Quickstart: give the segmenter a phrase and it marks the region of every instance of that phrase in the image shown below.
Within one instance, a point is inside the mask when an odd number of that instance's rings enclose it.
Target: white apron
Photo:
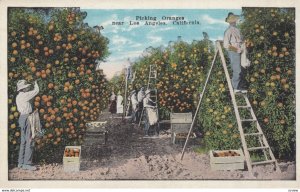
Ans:
[[[117,98],[117,112],[118,114],[122,114],[123,112],[123,106],[122,101],[123,103],[123,97],[120,95],[118,95]]]

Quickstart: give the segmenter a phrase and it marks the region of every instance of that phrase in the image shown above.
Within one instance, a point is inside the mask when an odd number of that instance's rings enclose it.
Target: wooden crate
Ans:
[[[93,131],[94,132],[86,131],[86,133],[84,139],[84,144],[87,145],[106,145],[108,138],[108,131],[103,132],[101,131],[97,132]]]
[[[212,150],[209,152],[210,158],[210,165],[212,170],[233,170],[244,169],[244,159],[245,161],[244,155],[242,150],[241,149],[239,150]],[[241,156],[228,156],[216,157],[212,154],[217,153],[227,153],[230,151],[237,153]]]
[[[192,123],[192,114],[191,112],[189,113],[170,113],[170,120],[171,124],[188,124]]]
[[[77,157],[66,157],[64,152],[63,161],[63,168],[65,172],[76,172],[80,170],[80,160],[82,151],[81,150],[81,146],[67,146],[66,145],[65,150],[68,149],[78,149],[79,151],[79,156]]]
[[[92,131],[104,131],[102,132],[106,131],[106,127],[107,121],[90,121],[86,123],[87,130]]]
[[[187,135],[189,133],[173,133],[173,139],[172,143],[175,144],[184,145],[185,141],[186,141]],[[194,142],[193,141],[193,139],[197,137],[196,136],[195,133],[191,133],[189,138],[189,142],[188,143]]]
[[[106,127],[107,121],[94,121],[86,123],[87,128],[86,133],[84,137],[85,139],[84,144],[87,145],[93,145],[97,144],[105,145],[107,142],[108,136],[108,132],[106,129]]]
[[[192,113],[170,113],[171,132],[171,142],[174,143],[175,143],[175,139],[174,136],[179,133],[188,133],[192,122]]]

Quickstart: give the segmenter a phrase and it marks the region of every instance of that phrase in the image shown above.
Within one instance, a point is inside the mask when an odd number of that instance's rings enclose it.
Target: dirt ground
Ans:
[[[39,165],[37,171],[31,172],[14,167],[9,169],[9,179],[12,180],[132,180],[208,180],[248,180],[252,179],[259,180],[296,180],[296,167],[295,162],[285,162],[279,163],[281,170],[281,174],[272,170],[272,166],[260,166],[254,167],[254,177],[250,175],[248,171],[211,171],[208,154],[201,154],[194,152],[192,145],[188,146],[183,160],[180,161],[182,146],[178,145],[172,145],[170,141],[170,135],[169,130],[164,130],[160,132],[159,138],[143,138],[143,131],[139,128],[128,122],[124,122],[119,118],[110,119],[109,114],[105,113],[101,117],[102,120],[107,120],[108,124],[107,128],[109,132],[108,142],[106,146],[100,145],[94,145],[90,148],[82,148],[82,153],[80,168],[80,172],[64,172],[62,163]]]

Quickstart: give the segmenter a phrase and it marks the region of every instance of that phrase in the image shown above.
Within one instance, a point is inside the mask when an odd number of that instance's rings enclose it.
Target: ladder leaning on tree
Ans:
[[[221,61],[226,77],[231,97],[232,103],[234,107],[235,116],[237,121],[239,131],[246,162],[248,170],[253,175],[252,167],[256,165],[269,164],[274,164],[275,169],[280,172],[280,169],[278,163],[275,158],[272,151],[262,130],[256,117],[252,107],[246,93],[239,92],[235,93],[232,87],[230,77],[221,45],[222,41],[216,41],[216,52],[213,59],[211,67],[207,76],[207,78],[201,94],[193,120],[183,148],[182,150],[181,159],[183,159],[184,154],[188,141],[189,137],[191,133],[196,119],[198,115],[201,104],[202,99],[206,89],[213,67],[216,61],[217,55],[219,54]],[[257,154],[263,155],[263,159],[258,159],[261,161],[253,161],[253,157],[251,160],[251,152],[261,152]],[[243,108],[249,111],[252,118],[240,117],[242,116],[240,112]],[[244,103],[247,105],[237,105],[237,98],[241,96],[240,99],[244,99]],[[247,125],[250,126],[255,127],[255,131],[247,132],[246,130]],[[252,144],[249,148],[250,142],[251,140]],[[259,146],[252,146],[256,144]]]
[[[147,86],[147,90],[152,90],[150,91],[155,93],[151,94],[150,92],[150,96],[151,100],[155,102],[157,107],[157,91],[156,87],[157,79],[157,73],[156,66],[154,65],[150,65],[149,68],[149,73]],[[138,126],[140,127],[140,126],[145,115],[145,108],[143,107],[140,117]],[[156,113],[158,113],[158,110],[156,110]]]

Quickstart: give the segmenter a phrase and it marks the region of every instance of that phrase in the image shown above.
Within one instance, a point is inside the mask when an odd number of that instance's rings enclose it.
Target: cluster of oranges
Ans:
[[[66,148],[64,152],[64,157],[79,157],[80,151],[80,149],[76,148]]]

